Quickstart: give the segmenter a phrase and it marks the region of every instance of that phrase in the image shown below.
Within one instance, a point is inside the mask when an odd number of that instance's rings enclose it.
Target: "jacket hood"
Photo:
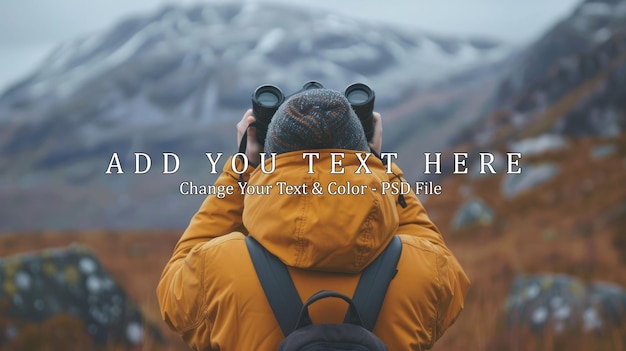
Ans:
[[[259,166],[250,176],[244,201],[243,222],[250,235],[288,266],[321,271],[353,273],[359,272],[378,256],[391,239],[398,227],[398,216],[394,197],[390,194],[382,195],[380,183],[389,181],[385,166],[373,153],[367,160],[367,166],[371,173],[367,174],[364,167],[357,173],[361,164],[357,154],[364,159],[368,153],[358,151],[335,149],[324,149],[290,152],[276,156],[274,172],[264,173]],[[268,159],[265,164],[267,170],[272,169],[272,160]],[[309,163],[312,158],[313,163],[310,174]],[[312,153],[317,156],[306,156],[305,153]]]

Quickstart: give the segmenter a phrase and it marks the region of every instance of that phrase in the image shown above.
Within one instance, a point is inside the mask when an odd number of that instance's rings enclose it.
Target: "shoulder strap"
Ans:
[[[397,272],[397,266],[402,250],[402,244],[399,236],[394,236],[392,240],[385,249],[363,272],[360,279],[352,299],[362,319],[364,328],[372,331],[374,327],[384,300],[387,291],[392,279],[394,278]],[[345,321],[347,321],[348,315]]]
[[[295,286],[285,265],[276,257],[270,253],[252,237],[247,236],[245,240],[256,272],[267,299],[285,337],[293,331],[298,321],[298,317],[303,305]],[[364,327],[372,332],[389,285],[397,272],[396,268],[401,254],[402,244],[398,235],[394,237],[386,249],[363,271],[352,300],[363,322]]]
[[[245,240],[249,252],[255,269],[267,299],[285,337],[293,331],[297,323],[299,314],[303,306],[303,304],[285,265],[275,256],[270,253],[252,237],[247,236]]]

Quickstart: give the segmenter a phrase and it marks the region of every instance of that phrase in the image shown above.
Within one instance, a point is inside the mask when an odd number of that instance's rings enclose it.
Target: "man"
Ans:
[[[400,236],[403,247],[396,275],[389,287],[373,332],[387,344],[390,350],[423,350],[431,348],[460,313],[469,281],[414,193],[408,194],[397,204],[397,196],[381,193],[381,182],[401,182],[402,171],[394,164],[392,174],[386,174],[386,166],[373,155],[366,160],[370,173],[360,166],[365,154],[372,151],[380,154],[382,143],[382,127],[379,113],[374,113],[375,135],[369,145],[357,117],[342,93],[324,89],[311,89],[295,95],[282,104],[269,125],[264,152],[277,154],[274,172],[265,174],[258,165],[262,148],[256,140],[256,129],[248,126],[255,121],[251,111],[247,111],[237,126],[239,142],[247,129],[247,155],[252,164],[243,175],[249,186],[274,185],[267,195],[243,195],[238,192],[223,199],[208,196],[182,236],[164,270],[157,292],[164,320],[195,350],[276,350],[284,337],[264,294],[247,250],[244,238],[248,234],[288,266],[291,277],[303,302],[320,289],[331,289],[352,297],[362,270],[377,257],[396,234]],[[310,306],[312,323],[341,323],[346,311],[346,304],[337,299],[327,299]],[[234,173],[229,159],[215,184],[236,186],[240,176]],[[328,194],[330,186],[348,184],[366,187],[363,192],[350,195]],[[300,191],[287,194],[278,187],[280,183],[300,186]],[[323,194],[312,192],[316,183]],[[320,156],[302,157],[305,152]],[[242,160],[237,158],[236,165],[242,167]],[[309,168],[310,157],[313,163],[312,174]]]

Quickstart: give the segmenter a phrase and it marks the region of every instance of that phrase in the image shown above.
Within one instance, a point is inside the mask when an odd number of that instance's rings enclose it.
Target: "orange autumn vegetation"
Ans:
[[[526,330],[507,331],[502,320],[502,311],[513,278],[519,274],[558,273],[570,274],[585,281],[603,280],[626,287],[626,188],[626,135],[611,139],[572,139],[568,148],[539,156],[524,158],[526,163],[557,162],[561,170],[554,179],[512,199],[503,198],[500,192],[503,174],[474,179],[464,175],[451,176],[441,182],[443,194],[422,199],[434,222],[438,224],[448,244],[466,270],[472,281],[465,308],[457,321],[436,345],[434,350],[620,350],[626,349],[626,326],[616,327],[601,334],[581,333],[535,335]],[[25,233],[8,233],[0,235],[0,257],[53,247],[63,247],[77,242],[91,248],[111,275],[140,307],[148,320],[158,325],[166,339],[166,345],[159,347],[146,341],[138,350],[187,350],[176,334],[170,332],[160,318],[155,290],[161,271],[182,231],[144,231],[33,232]],[[47,346],[67,339],[72,347],[63,347],[67,350],[98,350],[87,338],[79,322],[69,317],[60,316],[37,326],[28,326],[13,342],[14,350],[46,350]],[[495,221],[491,223],[453,231],[451,224],[455,211],[471,196],[479,197],[495,211]],[[617,145],[617,152],[596,160],[590,156],[593,146],[608,144]],[[103,351],[124,349],[112,345]]]
[[[570,140],[570,146],[564,150],[551,152],[543,155],[524,158],[524,163],[554,162],[560,165],[560,172],[554,179],[512,199],[504,199],[501,194],[502,174],[471,180],[466,176],[452,176],[441,183],[446,192],[442,196],[429,196],[424,202],[433,220],[445,234],[447,242],[466,270],[472,282],[465,309],[456,323],[436,346],[434,350],[622,350],[626,349],[626,324],[602,334],[576,332],[562,335],[549,334],[540,337],[523,330],[505,331],[502,319],[502,311],[513,278],[520,274],[562,273],[572,275],[588,282],[599,280],[614,283],[626,289],[626,171],[626,135],[622,134],[619,138]],[[462,195],[468,188],[471,196],[481,197],[495,212],[495,220],[491,225],[477,226],[454,231],[450,225],[455,212],[466,196]],[[594,160],[591,156],[593,146],[608,144],[617,145],[615,154]]]

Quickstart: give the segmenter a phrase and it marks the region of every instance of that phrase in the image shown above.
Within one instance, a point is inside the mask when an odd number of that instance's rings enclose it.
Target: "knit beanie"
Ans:
[[[282,104],[274,115],[268,127],[264,150],[269,153],[274,152],[278,154],[299,150],[333,148],[366,151],[370,150],[365,134],[358,118],[352,109],[346,97],[339,92],[328,89],[310,89],[294,95]]]

